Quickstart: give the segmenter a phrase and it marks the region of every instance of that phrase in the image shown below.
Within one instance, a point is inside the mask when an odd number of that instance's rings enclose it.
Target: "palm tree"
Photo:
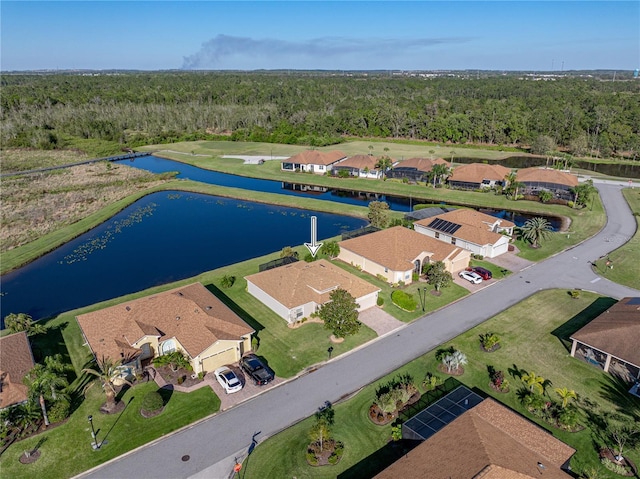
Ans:
[[[369,156],[372,156],[372,152],[374,147],[372,146],[374,145],[369,145],[368,148],[370,152],[369,151]]]
[[[561,398],[562,402],[562,409],[566,408],[569,403],[570,400],[578,398],[577,397],[576,392],[573,390],[569,390],[569,389],[565,387],[563,388],[557,388],[554,390],[559,397]]]
[[[513,171],[504,177],[507,183],[507,185],[504,191],[509,192],[512,194],[512,198],[516,201],[518,197],[518,190],[525,185],[522,183],[517,181],[517,172]]]
[[[33,400],[37,400],[39,402],[43,418],[46,426],[50,425],[46,407],[46,398],[51,397],[54,401],[60,396],[64,395],[63,389],[68,386],[68,382],[66,378],[60,371],[55,368],[50,368],[41,364],[36,364],[34,368],[29,371],[25,377],[24,381],[29,389],[29,394]]]
[[[524,239],[531,242],[534,248],[538,248],[541,240],[546,239],[550,236],[552,227],[547,219],[540,217],[535,217],[526,221],[524,225],[519,228],[520,236]]]
[[[374,167],[380,170],[381,170],[383,174],[383,178],[386,177],[386,173],[388,169],[392,167],[392,162],[391,158],[385,155],[379,158]]]
[[[437,179],[439,184],[441,182],[441,178],[449,173],[449,169],[447,165],[445,164],[437,164],[432,167],[431,173],[433,178],[433,184],[435,189],[436,179]]]
[[[524,382],[531,392],[536,392],[539,394],[543,394],[544,392],[545,379],[542,377],[537,375],[532,371],[521,376],[521,380]]]
[[[106,398],[106,402],[103,409],[107,412],[110,412],[114,410],[116,406],[116,399],[115,381],[118,380],[130,385],[132,384],[124,378],[121,377],[122,370],[120,368],[121,364],[121,360],[115,361],[108,357],[103,356],[101,360],[97,361],[99,369],[85,368],[82,371],[97,377],[100,381],[105,392]]]
[[[44,326],[38,323],[34,322],[31,316],[25,313],[11,313],[4,318],[6,328],[13,333],[25,331],[28,336],[45,333],[46,329]]]

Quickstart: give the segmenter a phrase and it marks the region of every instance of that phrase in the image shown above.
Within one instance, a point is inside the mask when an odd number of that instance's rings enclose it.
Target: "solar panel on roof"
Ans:
[[[631,297],[627,303],[627,304],[632,305],[640,305],[640,297]]]
[[[442,232],[448,234],[454,234],[462,226],[440,218],[435,218],[428,226],[428,227]]]

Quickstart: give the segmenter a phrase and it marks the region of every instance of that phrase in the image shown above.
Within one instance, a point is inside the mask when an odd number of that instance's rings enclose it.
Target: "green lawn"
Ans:
[[[598,369],[569,356],[570,346],[567,337],[613,304],[614,300],[583,292],[579,299],[571,299],[565,290],[542,291],[442,346],[452,345],[467,354],[469,362],[465,367],[465,373],[456,379],[467,386],[479,390],[538,423],[578,451],[572,460],[572,468],[578,472],[592,466],[599,469],[601,479],[617,477],[599,465],[594,443],[595,433],[584,419],[585,429],[576,433],[567,433],[539,422],[521,407],[515,395],[521,381],[509,374],[516,369],[532,371],[553,382],[548,394],[554,398],[553,387],[575,389],[580,399],[592,401],[603,411],[621,410],[640,419],[640,401],[628,395],[622,385]],[[321,478],[328,477],[368,477],[386,464],[394,453],[387,444],[390,434],[390,426],[379,427],[372,424],[366,415],[374,396],[375,388],[398,373],[410,373],[419,384],[427,372],[437,373],[435,355],[434,350],[408,364],[374,384],[367,386],[353,398],[334,406],[336,422],[334,429],[334,437],[345,442],[345,456],[339,465],[316,468],[307,465],[304,456],[307,443],[307,432],[313,421],[308,419],[282,432],[259,445],[245,463],[242,478],[275,477]],[[504,371],[511,384],[511,392],[504,394],[495,393],[489,386],[488,365]],[[492,353],[485,353],[479,348],[478,335],[486,332],[496,332],[502,339],[500,349]],[[626,455],[638,464],[640,460],[639,450],[628,450]]]
[[[608,255],[613,268],[607,267],[606,262],[608,258],[603,258],[595,262],[596,263],[595,270],[610,280],[636,289],[640,289],[640,274],[638,274],[638,266],[640,263],[640,231],[636,228],[636,233],[629,241],[619,248]],[[636,227],[640,211],[640,189],[636,189],[624,188],[623,193],[636,219]]]

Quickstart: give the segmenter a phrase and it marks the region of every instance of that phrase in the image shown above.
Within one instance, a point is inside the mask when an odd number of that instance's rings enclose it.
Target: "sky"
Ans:
[[[114,1],[19,1],[1,0],[0,5],[0,71],[85,69],[172,70],[176,69],[195,70],[318,69],[329,70],[508,70],[549,71],[605,69],[630,71],[640,67],[640,1],[408,1]]]

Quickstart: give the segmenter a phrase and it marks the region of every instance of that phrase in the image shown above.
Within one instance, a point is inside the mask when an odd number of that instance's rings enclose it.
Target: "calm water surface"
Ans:
[[[317,216],[318,239],[330,237],[364,226],[366,221],[350,217],[184,192],[158,192],[145,197],[94,229],[20,269],[2,276],[1,318],[12,312],[25,312],[37,319],[166,283],[193,276],[203,272],[280,250],[284,247],[310,242],[310,216]]]

